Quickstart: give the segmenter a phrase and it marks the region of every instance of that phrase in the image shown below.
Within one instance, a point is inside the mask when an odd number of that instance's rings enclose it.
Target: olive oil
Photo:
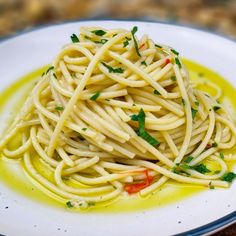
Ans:
[[[142,198],[136,195],[124,196],[112,202],[106,202],[91,208],[91,209],[88,213],[98,212],[106,213],[140,211],[152,208],[159,207],[179,201],[208,189],[207,187],[178,183],[170,180],[157,191],[146,198]],[[0,181],[1,181],[10,188],[20,194],[35,201],[55,207],[58,207],[66,209],[65,205],[57,202],[39,190],[27,177],[24,172],[22,161],[8,160],[1,158],[0,161]],[[9,124],[20,109],[24,101],[37,80],[41,79],[41,75],[49,66],[45,66],[34,71],[23,77],[4,90],[0,95],[0,116],[6,107],[11,111],[11,115],[8,121]],[[222,89],[223,95],[221,102],[227,103],[228,106],[234,115],[235,114],[236,100],[234,97],[236,90],[232,85],[215,72],[194,62],[184,59],[184,62],[189,71],[191,80],[203,81],[203,90],[204,88],[204,84],[209,82],[216,83]],[[38,161],[36,157],[32,157],[32,161],[36,168],[42,175],[50,180],[53,180],[53,173],[45,172],[44,165]],[[15,103],[10,105],[9,101],[14,98],[17,94],[21,96]],[[213,96],[216,92],[214,89],[208,88],[206,92],[208,92]],[[230,162],[229,165],[230,170],[232,170],[235,162]]]

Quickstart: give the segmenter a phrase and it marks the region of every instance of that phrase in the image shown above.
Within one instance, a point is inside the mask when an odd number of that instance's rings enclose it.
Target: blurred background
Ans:
[[[0,38],[12,35],[20,31],[44,24],[60,22],[67,20],[75,20],[83,18],[125,18],[153,20],[160,20],[166,22],[172,22],[200,27],[223,34],[236,39],[236,0],[0,0]],[[214,235],[215,236],[236,236],[236,223],[234,225]]]
[[[198,26],[225,34],[234,38],[236,38],[236,0],[0,0],[0,37],[11,35],[18,31],[21,31],[38,25],[55,22],[84,18],[134,18],[154,20],[168,21],[191,25]]]

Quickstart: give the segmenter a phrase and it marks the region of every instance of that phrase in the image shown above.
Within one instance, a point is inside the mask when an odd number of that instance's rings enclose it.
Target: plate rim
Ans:
[[[29,33],[42,29],[55,26],[79,22],[102,21],[108,21],[125,22],[130,21],[128,22],[149,23],[154,23],[172,26],[177,26],[181,28],[185,28],[194,30],[206,33],[213,36],[218,37],[231,42],[236,43],[236,39],[230,36],[225,35],[225,34],[209,30],[200,26],[193,25],[182,23],[177,22],[173,20],[159,20],[143,18],[122,18],[116,19],[112,18],[93,17],[89,18],[83,18],[68,20],[60,21],[49,23],[47,23],[36,26],[31,27],[24,30],[17,31],[14,35],[10,35],[5,37],[0,37],[0,45],[7,41]],[[196,228],[173,235],[176,236],[183,236],[187,235],[192,236],[209,235],[229,226],[236,222],[236,210],[216,220]]]

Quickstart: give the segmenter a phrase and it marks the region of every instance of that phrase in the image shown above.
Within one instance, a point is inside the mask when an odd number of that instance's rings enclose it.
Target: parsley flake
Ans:
[[[52,69],[53,71],[54,67],[54,66],[52,66],[48,68],[46,72],[47,75]]]
[[[178,56],[179,54],[179,52],[175,51],[177,50],[171,49],[171,52]]]
[[[134,43],[135,49],[138,56],[141,57],[141,55],[138,48],[138,44],[135,37],[135,33],[136,33],[138,29],[137,25],[136,27],[135,25],[131,31],[132,36]]]
[[[147,66],[146,62],[144,60],[143,62],[142,60],[141,65],[143,65]]]
[[[158,90],[154,90],[153,94],[154,93],[156,95],[160,95],[160,92]]]
[[[191,167],[191,169],[193,169],[200,173],[204,174],[207,173],[211,172],[206,166],[206,165],[201,163],[201,164],[194,166]]]
[[[120,68],[114,68],[110,66],[103,62],[101,62],[102,64],[103,65],[108,69],[109,73],[123,73],[124,71],[124,69]]]
[[[171,80],[174,81],[178,80],[177,79],[176,76],[171,76]]]
[[[185,163],[189,163],[195,158],[193,156],[189,156],[184,160]]]
[[[71,37],[71,39],[73,43],[77,43],[80,42],[76,34],[72,34]]]
[[[90,97],[90,100],[95,101],[96,101],[96,99],[100,96],[100,92],[96,92],[93,96]]]
[[[68,208],[72,208],[73,207],[73,203],[72,205],[71,201],[67,201],[66,204],[66,205]]]
[[[233,172],[229,172],[225,174],[224,174],[221,179],[222,180],[230,183],[236,178],[236,174]]]
[[[220,109],[222,107],[218,106],[213,106],[213,110],[216,111]]]
[[[159,144],[160,142],[152,136],[147,132],[146,133],[145,126],[145,117],[146,117],[145,113],[142,108],[137,116],[135,115],[131,116],[131,120],[138,121],[139,123],[139,130],[137,132],[138,136],[139,136],[145,140],[150,144],[153,146],[155,146]]]
[[[55,108],[57,111],[61,111],[64,110],[64,107],[59,106]]]
[[[157,44],[155,44],[155,47],[160,48],[161,48],[163,47]]]
[[[199,111],[193,108],[191,108],[192,118],[193,120],[195,117],[197,115],[195,114]]]
[[[102,36],[106,34],[106,32],[102,30],[95,30],[91,32],[98,36]]]
[[[86,131],[88,129],[85,127],[81,129],[84,131]]]
[[[220,158],[223,159],[224,159],[224,153],[220,152],[219,155],[220,153]]]
[[[175,60],[176,65],[177,64],[179,68],[182,68],[182,66],[180,62],[179,58],[176,57]]]

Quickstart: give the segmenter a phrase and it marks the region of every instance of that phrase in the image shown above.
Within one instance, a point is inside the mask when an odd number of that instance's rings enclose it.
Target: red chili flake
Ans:
[[[149,176],[148,171],[149,170],[146,170],[142,172],[146,175],[146,179],[142,182],[137,183],[133,184],[129,184],[125,185],[125,190],[130,194],[136,193],[147,187],[151,184],[153,180],[153,176]]]
[[[145,45],[145,43],[143,43],[139,48],[139,50],[143,48]]]
[[[165,61],[165,65],[169,64],[171,62],[169,58],[168,57]]]

